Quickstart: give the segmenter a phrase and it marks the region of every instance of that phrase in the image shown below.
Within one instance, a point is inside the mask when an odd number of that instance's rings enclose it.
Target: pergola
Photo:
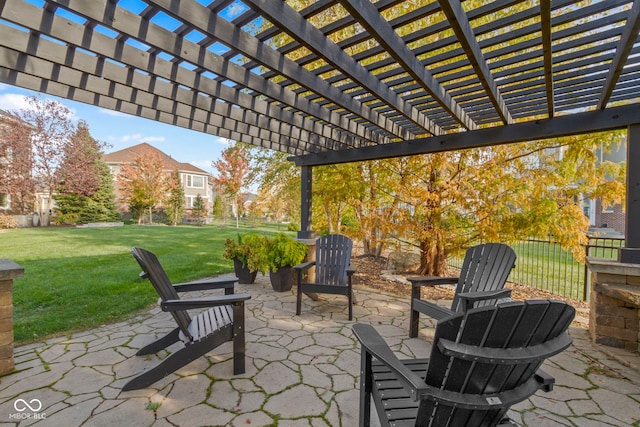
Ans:
[[[421,154],[627,128],[628,162],[626,220],[627,248],[621,251],[622,262],[640,262],[640,168],[640,122],[640,0],[553,0],[439,1],[421,0],[321,0],[317,1],[235,0],[0,0],[0,81],[45,93],[289,153],[302,170],[302,238],[309,233],[312,166]]]

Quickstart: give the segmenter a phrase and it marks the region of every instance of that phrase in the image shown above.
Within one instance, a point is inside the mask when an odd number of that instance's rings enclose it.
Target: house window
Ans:
[[[186,207],[188,209],[189,209],[193,208],[193,204],[195,197],[191,196],[186,196],[186,202],[187,200]]]
[[[0,209],[9,209],[10,207],[10,201],[9,196],[5,193],[0,193]]]
[[[203,176],[193,175],[186,175],[186,186],[189,188],[204,188],[204,178]]]
[[[602,212],[605,213],[614,213],[614,205],[612,204],[608,204],[610,205],[603,206]]]

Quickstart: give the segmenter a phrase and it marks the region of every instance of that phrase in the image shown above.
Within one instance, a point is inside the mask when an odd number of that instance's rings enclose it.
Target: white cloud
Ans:
[[[112,136],[108,137],[109,142],[130,143],[153,142],[163,142],[167,139],[162,136],[147,136],[141,133],[132,134],[120,136]]]
[[[231,21],[237,17],[241,14],[246,10],[245,6],[236,2],[227,8],[227,19]]]
[[[29,109],[30,105],[27,100],[28,96],[12,93],[8,93],[0,95],[0,109],[7,110],[16,110]],[[73,120],[77,118],[75,109],[71,108],[64,104],[56,100],[52,100],[55,102],[65,107],[69,111],[68,118],[69,120]],[[43,97],[38,99],[43,100]]]
[[[15,110],[24,109],[29,107],[26,96],[22,95],[8,93],[0,95],[0,109],[7,110]]]

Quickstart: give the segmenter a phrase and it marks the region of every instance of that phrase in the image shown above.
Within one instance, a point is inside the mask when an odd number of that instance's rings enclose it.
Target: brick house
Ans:
[[[9,148],[5,141],[5,132],[9,131],[11,125],[15,124],[16,118],[4,110],[0,110],[0,166],[4,171],[13,175],[6,177],[6,179],[17,176],[15,167],[17,159],[16,156],[21,156],[22,162],[17,162],[27,166],[31,160],[27,157],[30,150],[22,150],[18,153]],[[33,200],[36,196],[27,190],[21,194],[11,194],[10,189],[3,185],[4,179],[0,174],[0,213],[13,215],[24,214],[33,210],[34,206]],[[27,177],[30,176],[31,170],[23,170],[22,174]],[[15,166],[7,169],[6,167],[11,165]]]
[[[623,235],[625,232],[625,215],[622,204],[617,204],[613,206],[604,206],[600,199],[591,199],[586,201],[585,214],[589,217],[591,227],[602,231],[609,230]],[[616,163],[626,162],[626,140],[623,140],[618,149],[608,153],[599,152],[600,161],[608,161]]]
[[[132,163],[136,157],[142,154],[153,152],[160,157],[165,167],[167,174],[176,170],[179,172],[185,195],[185,213],[187,217],[190,216],[190,210],[193,206],[194,201],[199,194],[202,197],[208,212],[211,213],[214,196],[210,174],[206,171],[190,164],[179,162],[168,155],[147,143],[140,144],[107,154],[103,155],[103,160],[109,167],[114,178],[114,186],[116,197],[116,210],[123,212],[128,212],[128,206],[120,201],[121,198],[118,183],[116,177],[120,171],[122,165]]]

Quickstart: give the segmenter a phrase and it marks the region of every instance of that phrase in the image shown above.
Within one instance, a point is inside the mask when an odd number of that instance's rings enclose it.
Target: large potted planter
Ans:
[[[307,254],[307,245],[288,236],[283,233],[280,233],[269,240],[267,255],[269,266],[269,272],[270,280],[273,290],[279,292],[283,292],[290,291],[296,280],[297,272],[292,268],[304,260]]]
[[[233,258],[234,268],[234,273],[238,279],[238,283],[243,284],[250,284],[254,283],[257,276],[257,271],[251,271],[245,264],[241,259],[236,257],[237,258]]]
[[[238,235],[237,242],[227,238],[224,245],[225,249],[223,256],[226,259],[232,260],[234,264],[234,272],[241,284],[253,284],[259,271],[264,274],[268,271],[269,265],[266,258],[266,251],[267,241],[266,237],[255,234],[249,234],[244,236]]]

